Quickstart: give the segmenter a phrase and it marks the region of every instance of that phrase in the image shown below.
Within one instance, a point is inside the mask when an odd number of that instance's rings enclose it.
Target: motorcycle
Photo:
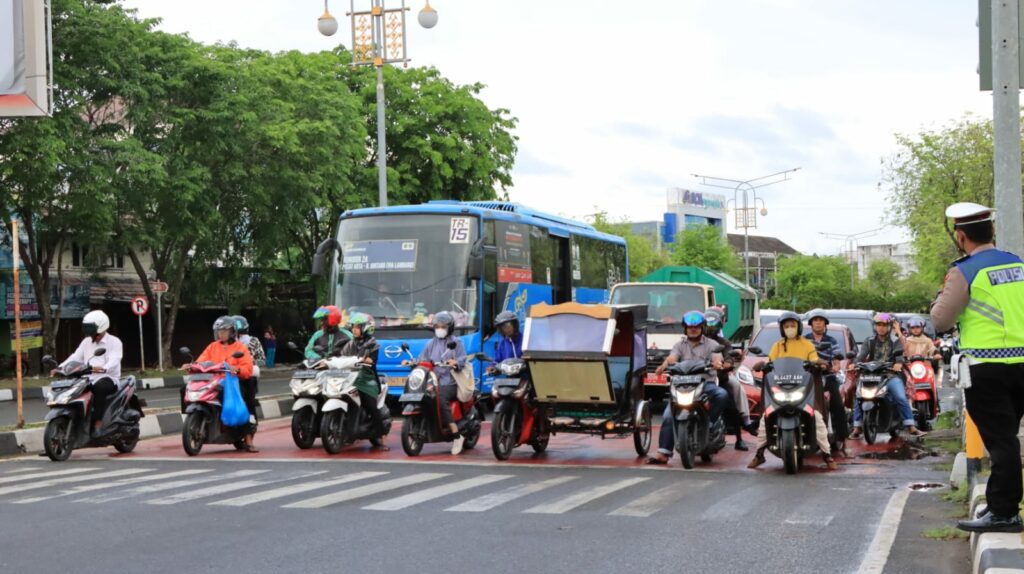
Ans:
[[[323,372],[323,394],[326,399],[322,409],[323,413],[320,434],[325,451],[331,454],[337,454],[343,447],[361,439],[367,439],[375,448],[384,445],[383,439],[390,431],[392,422],[385,403],[388,387],[385,381],[380,380],[381,390],[378,395],[376,407],[382,414],[381,430],[377,429],[361,403],[361,398],[355,383],[364,365],[360,363],[361,357],[350,356],[327,359],[327,371]]]
[[[99,430],[92,430],[93,406],[93,396],[91,390],[92,368],[88,362],[71,361],[62,367],[56,367],[56,362],[51,356],[45,356],[42,363],[56,368],[56,374],[63,378],[52,383],[47,394],[47,406],[51,408],[45,418],[47,422],[43,438],[45,454],[54,462],[66,461],[74,449],[112,446],[120,453],[129,453],[134,450],[140,435],[140,419],[144,415],[142,409],[145,403],[136,394],[136,379],[131,376],[115,381],[116,390],[108,399]],[[106,353],[106,348],[98,348],[92,357],[99,357]]]
[[[494,418],[491,428],[491,438],[492,450],[497,460],[507,460],[511,455],[513,449],[524,444],[529,444],[537,454],[545,452],[549,442],[548,424],[545,414],[536,401],[536,395],[530,379],[527,363],[521,358],[510,358],[499,363],[496,368],[501,377],[494,380],[492,391],[492,396],[494,403]],[[485,356],[479,355],[481,359],[493,362]]]
[[[954,338],[950,333],[942,336],[938,346],[942,357],[943,364],[949,365],[954,354],[958,353],[954,339]]]
[[[912,391],[909,397],[915,410],[915,415],[917,427],[925,431],[931,430],[930,420],[938,416],[940,408],[936,387],[936,377],[931,357],[919,356],[912,356],[905,361],[907,365],[905,374]]]
[[[294,372],[289,386],[294,398],[292,409],[291,432],[293,440],[297,447],[301,449],[308,449],[312,447],[320,431],[323,409],[326,399],[323,394],[323,382],[320,375],[327,369],[326,359],[319,358],[315,359],[305,359],[300,364],[301,368]],[[297,352],[301,352],[293,342],[288,343],[289,348]]]
[[[694,468],[695,456],[699,455],[702,462],[711,463],[714,455],[726,446],[726,430],[722,416],[711,424],[708,413],[710,406],[704,390],[706,383],[717,384],[716,376],[712,374],[711,362],[707,360],[687,360],[673,364],[668,370],[669,375],[670,393],[675,439],[675,450],[680,454],[683,466],[687,469]]]
[[[443,424],[438,397],[439,386],[435,368],[444,366],[443,362],[417,361],[412,357],[407,344],[403,343],[401,348],[411,359],[402,363],[412,367],[399,401],[404,419],[401,432],[401,436],[403,449],[408,456],[419,456],[424,443],[445,442],[452,442],[454,437],[447,425]],[[476,391],[470,401],[464,403],[457,400],[451,401],[450,406],[454,421],[464,439],[463,448],[472,449],[477,444],[481,431],[482,415],[477,407],[480,392]],[[449,351],[455,348],[456,344],[452,342],[447,345]]]
[[[802,468],[805,457],[818,451],[815,418],[815,371],[818,367],[813,363],[795,358],[781,358],[762,366],[765,395],[764,421],[768,450],[783,460],[786,474],[795,474]],[[826,351],[829,345],[825,344],[818,349]],[[760,350],[752,348],[751,352],[761,354]]]
[[[237,449],[242,451],[245,447],[244,437],[252,431],[254,425],[250,424],[228,427],[221,422],[220,417],[222,407],[224,379],[227,373],[225,363],[209,361],[195,363],[189,348],[183,347],[178,351],[188,359],[189,364],[187,369],[190,374],[186,376],[184,404],[185,418],[182,431],[182,444],[185,451],[189,456],[197,456],[205,444],[231,444]],[[245,355],[239,350],[231,356],[237,359]]]
[[[875,361],[866,363],[857,363],[856,368],[859,374],[855,396],[855,400],[861,405],[862,417],[862,429],[865,441],[869,444],[874,444],[879,431],[887,431],[893,440],[898,438],[902,424],[894,402],[888,399],[887,382],[891,376],[893,363]]]

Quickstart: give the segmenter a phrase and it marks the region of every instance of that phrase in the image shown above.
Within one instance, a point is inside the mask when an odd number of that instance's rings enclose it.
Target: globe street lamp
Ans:
[[[346,14],[351,17],[353,66],[363,65],[376,67],[377,73],[377,127],[378,145],[377,158],[380,207],[387,207],[387,184],[385,107],[383,65],[397,62],[407,66],[405,16],[406,11],[405,0],[400,0],[400,8],[385,8],[385,0],[370,0],[370,10],[356,11],[355,6],[356,0],[350,0],[350,12]],[[325,9],[317,24],[319,32],[326,36],[331,36],[338,31],[338,22],[328,10],[328,0],[325,0]],[[438,14],[428,1],[417,17],[421,26],[428,29],[437,25]]]

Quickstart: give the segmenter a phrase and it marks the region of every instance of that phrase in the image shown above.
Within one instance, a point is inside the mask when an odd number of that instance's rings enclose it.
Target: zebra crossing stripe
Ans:
[[[22,467],[24,468],[9,469],[2,474],[7,474],[9,475],[17,473],[31,471],[35,471],[39,470],[39,467]]]
[[[613,516],[624,516],[646,518],[680,499],[685,495],[696,490],[699,490],[709,485],[712,481],[686,481],[665,487],[635,500],[609,513]]]
[[[198,490],[188,491],[165,497],[146,501],[147,504],[156,505],[167,505],[190,501],[217,495],[274,483],[300,479],[325,473],[326,471],[313,471],[294,474],[269,480],[247,480],[212,486]]]
[[[553,502],[539,505],[526,510],[525,513],[551,514],[561,514],[625,488],[650,480],[649,478],[631,478],[584,490],[572,495]]]
[[[85,475],[79,474],[68,477],[16,485],[0,488],[0,495],[4,495],[19,492],[49,487],[72,482],[81,482],[100,479],[113,478],[149,472],[153,469],[121,469],[123,470],[112,471]]]
[[[47,471],[28,474],[21,474],[10,476],[0,477],[0,484],[6,484],[30,479],[56,477],[57,476],[75,474],[100,470],[99,468],[89,467],[73,468],[52,471]]]
[[[508,479],[514,477],[510,475],[489,475],[485,474],[455,482],[425,489],[392,499],[363,507],[364,510],[392,511],[399,510],[462,491]]]
[[[28,504],[66,496],[70,496],[92,491],[122,487],[144,482],[149,482],[182,476],[187,476],[209,472],[213,469],[195,469],[170,472],[129,478],[106,483],[81,485],[53,494],[20,499],[11,502],[18,504]]]
[[[178,480],[154,485],[148,485],[129,489],[120,492],[75,500],[76,503],[86,503],[99,504],[145,494],[149,494],[206,483],[237,478],[241,478],[265,473],[270,471],[262,469],[260,470],[240,470],[225,474],[221,474],[191,479]]]
[[[520,485],[504,490],[487,494],[446,509],[444,511],[459,512],[483,512],[497,507],[519,498],[540,492],[549,488],[569,482],[579,477],[571,476],[563,476],[539,482]]]
[[[735,493],[720,500],[706,509],[700,516],[700,520],[735,520],[743,517],[756,507],[749,503],[753,500],[762,500],[768,487],[764,485],[757,485],[744,488]]]
[[[294,485],[286,486],[261,492],[209,503],[212,506],[229,506],[240,507],[315,490],[389,474],[388,472],[362,472],[338,478],[323,480]]]
[[[374,484],[340,491],[300,501],[282,506],[282,508],[319,508],[368,496],[449,476],[449,473],[419,473]]]

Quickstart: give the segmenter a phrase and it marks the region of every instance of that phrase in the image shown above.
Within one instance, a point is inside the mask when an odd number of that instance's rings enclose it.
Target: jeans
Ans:
[[[898,377],[892,377],[886,382],[887,392],[887,400],[895,402],[899,414],[905,427],[915,426],[915,422],[912,410],[906,395],[905,385],[902,379]],[[862,409],[859,401],[855,396],[854,401],[854,420],[853,424],[854,428],[860,428],[862,425]]]
[[[672,412],[671,395],[664,411],[659,436],[659,445],[658,452],[671,458],[675,446],[674,427],[675,420]],[[717,421],[728,404],[730,399],[727,391],[713,383],[705,383],[704,390],[711,407],[708,412],[711,424]]]

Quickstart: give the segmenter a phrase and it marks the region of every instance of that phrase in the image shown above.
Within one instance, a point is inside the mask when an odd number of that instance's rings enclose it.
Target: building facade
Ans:
[[[779,257],[790,255],[798,253],[795,249],[779,239],[774,237],[734,234],[729,233],[727,237],[730,244],[739,257],[749,265],[750,275],[750,285],[763,295],[775,287],[774,276],[777,269],[777,262]],[[749,244],[749,250],[745,250],[745,244]]]
[[[899,266],[901,279],[908,277],[917,271],[912,243],[906,242],[894,244],[864,245],[857,247],[857,262],[859,279],[865,279],[872,262],[885,259],[891,260]]]

